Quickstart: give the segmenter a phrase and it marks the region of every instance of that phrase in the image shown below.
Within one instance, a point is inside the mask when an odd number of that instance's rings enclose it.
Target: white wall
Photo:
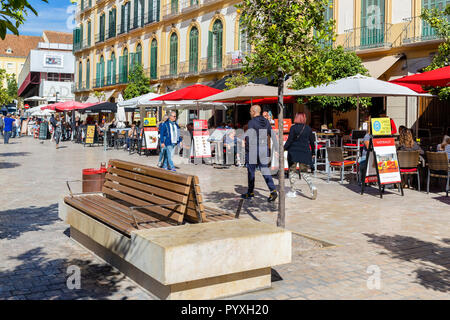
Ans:
[[[392,2],[392,23],[395,24],[400,23],[404,20],[402,19],[408,18],[413,16],[412,11],[412,4],[411,0],[395,0],[393,1]]]

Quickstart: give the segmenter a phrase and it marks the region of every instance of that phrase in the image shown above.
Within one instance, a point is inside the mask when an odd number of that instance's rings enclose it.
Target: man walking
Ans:
[[[258,104],[251,107],[250,114],[252,118],[248,124],[248,130],[245,137],[246,164],[248,172],[248,192],[242,195],[242,198],[247,199],[254,197],[255,179],[255,173],[257,168],[259,167],[267,185],[270,191],[270,196],[268,199],[269,202],[274,202],[278,196],[271,174],[268,164],[269,164],[270,155],[268,143],[269,137],[272,137],[272,129],[268,120],[261,115],[261,108]],[[277,150],[277,142],[274,138],[274,150]]]
[[[9,143],[9,139],[11,135],[13,126],[13,124],[15,121],[15,119],[11,118],[11,116],[10,114],[6,114],[8,115],[3,119],[4,125],[4,144],[8,144]]]
[[[160,126],[161,130],[160,135],[162,152],[164,153],[163,158],[163,169],[172,171],[176,171],[172,158],[173,156],[175,147],[181,142],[180,131],[179,125],[177,123],[176,112],[172,111],[169,115],[169,119]]]
[[[0,133],[3,137],[4,133],[3,135],[4,124],[3,119],[4,119],[4,115],[2,115],[4,114],[0,115]]]

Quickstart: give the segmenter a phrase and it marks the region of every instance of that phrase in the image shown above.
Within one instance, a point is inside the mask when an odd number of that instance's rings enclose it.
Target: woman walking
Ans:
[[[54,125],[54,137],[56,144],[56,149],[60,148],[59,147],[59,143],[61,138],[62,132],[62,123],[60,119],[60,116],[57,114],[55,118]]]
[[[315,142],[312,130],[306,123],[306,113],[297,113],[295,117],[294,124],[291,128],[289,133],[289,137],[283,149],[288,152],[289,178],[291,186],[291,192],[288,193],[288,197],[296,197],[295,182],[301,179],[303,171],[303,177],[310,189],[311,193],[311,199],[314,200],[317,198],[317,189],[313,184],[310,175],[307,170],[313,166],[312,155],[312,151],[315,147]],[[297,176],[297,166],[299,166],[300,170]]]

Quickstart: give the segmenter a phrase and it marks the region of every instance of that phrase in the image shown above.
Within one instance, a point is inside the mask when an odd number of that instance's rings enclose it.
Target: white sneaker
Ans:
[[[311,200],[316,200],[317,198],[317,188],[314,186],[311,191],[312,193]]]
[[[296,198],[297,196],[296,191],[291,191],[289,192],[285,195],[289,198]]]

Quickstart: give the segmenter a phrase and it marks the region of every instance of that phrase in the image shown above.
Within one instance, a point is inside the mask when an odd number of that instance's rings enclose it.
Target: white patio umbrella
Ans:
[[[278,97],[278,88],[276,87],[263,85],[259,84],[249,83],[246,85],[240,86],[240,87],[225,91],[203,99],[200,99],[199,102],[212,102],[216,101],[225,102],[227,101],[231,102],[242,101],[252,101],[253,99],[257,99],[271,97]]]
[[[118,102],[118,106],[128,108],[134,107],[147,106],[148,106],[153,104],[149,104],[149,101],[156,98],[160,96],[159,94],[153,93],[149,93],[144,95],[127,100],[120,102]]]
[[[286,95],[299,96],[328,96],[351,97],[355,97],[358,99],[357,110],[357,126],[359,126],[359,117],[360,97],[374,97],[397,96],[410,96],[415,97],[424,95],[416,92],[406,87],[358,74],[354,76],[349,77],[334,81],[326,85],[322,85],[315,87],[311,87],[299,90],[290,90],[286,92]]]

